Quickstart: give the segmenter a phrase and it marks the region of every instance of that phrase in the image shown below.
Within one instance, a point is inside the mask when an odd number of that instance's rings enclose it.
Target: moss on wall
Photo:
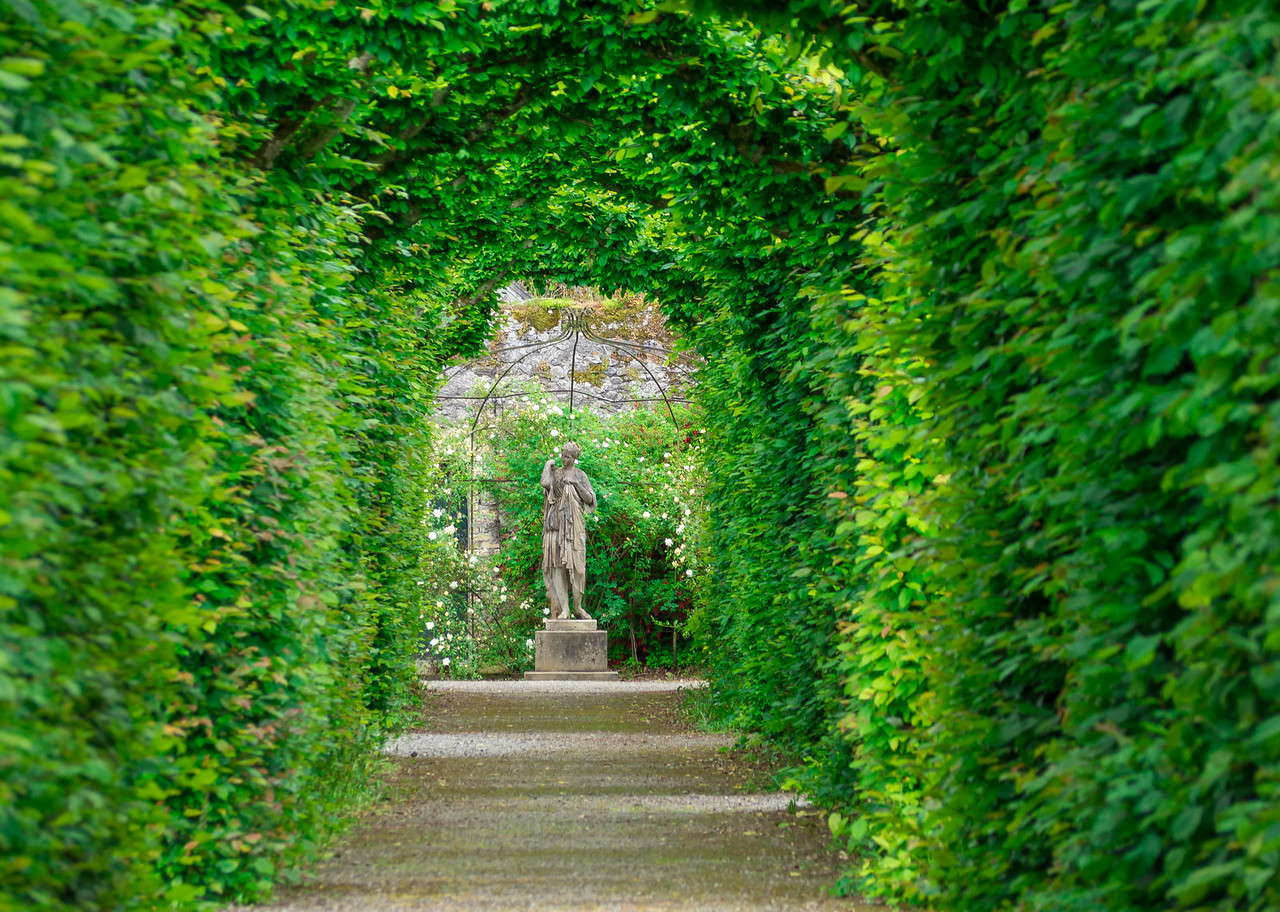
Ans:
[[[546,332],[558,326],[562,317],[562,311],[566,308],[578,306],[577,302],[568,299],[550,298],[534,299],[512,306],[509,311],[511,315],[522,328],[538,332]]]
[[[636,342],[655,337],[655,323],[665,329],[656,310],[641,297],[622,300],[609,300],[595,306],[594,329],[603,335],[628,341]],[[667,333],[660,330],[664,343]]]
[[[573,371],[573,379],[575,383],[582,383],[602,388],[610,366],[610,359],[606,357],[600,362],[592,365],[587,368]]]

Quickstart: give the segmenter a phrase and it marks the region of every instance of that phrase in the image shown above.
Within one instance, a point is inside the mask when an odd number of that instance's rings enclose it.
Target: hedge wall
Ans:
[[[1277,7],[1260,3],[867,4],[845,10],[823,3],[792,3],[788,13],[830,42],[825,54],[858,80],[845,136],[866,130],[867,158],[823,175],[828,192],[858,191],[864,216],[830,231],[837,262],[803,276],[818,334],[789,346],[793,395],[810,395],[813,367],[825,378],[810,400],[813,419],[846,431],[810,447],[815,492],[827,488],[829,548],[793,569],[830,613],[724,617],[755,635],[725,639],[736,651],[726,662],[782,667],[769,650],[837,624],[847,708],[826,720],[850,736],[856,782],[832,828],[868,853],[856,872],[865,891],[938,909],[1262,909],[1276,906],[1280,852],[1277,551],[1277,290]],[[789,693],[759,673],[737,688]],[[801,546],[825,540],[802,523],[788,526]],[[756,359],[778,359],[776,344],[748,344]],[[812,663],[810,677],[827,677],[826,657]],[[775,477],[772,466],[735,486]],[[760,21],[793,28],[762,8]],[[754,590],[778,591],[773,575]]]
[[[904,56],[868,103],[876,129],[907,154],[871,171],[895,210],[890,352],[921,361],[922,406],[936,416],[915,440],[948,478],[924,510],[937,530],[911,554],[932,564],[931,637],[936,714],[913,762],[929,785],[923,844],[899,844],[927,870],[929,902],[955,908],[1271,908],[1280,900],[1280,810],[1275,786],[1280,750],[1277,422],[1278,203],[1277,7],[1270,3],[1060,4],[1049,9],[1016,3],[987,13],[959,4],[913,9],[879,38]]]
[[[408,496],[426,389],[416,377],[435,355],[415,352],[405,341],[420,314],[360,278],[362,214],[339,198],[318,198],[291,181],[266,181],[226,152],[246,126],[215,115],[219,101],[206,69],[200,12],[133,3],[0,4],[0,391],[0,749],[0,909],[121,909],[259,894],[324,833],[361,785],[378,733],[395,724],[408,696],[401,574],[414,539],[398,532],[399,550],[383,551],[376,536],[395,523],[416,530],[419,506]]]

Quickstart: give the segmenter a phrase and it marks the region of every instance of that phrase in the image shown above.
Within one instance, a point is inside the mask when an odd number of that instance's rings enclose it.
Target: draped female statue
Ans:
[[[556,467],[554,457],[545,463],[540,483],[544,490],[544,516],[542,569],[553,618],[567,620],[570,616],[570,592],[572,596],[572,616],[581,619],[591,619],[582,608],[586,574],[586,536],[585,517],[595,510],[596,496],[587,476],[576,464],[582,450],[575,442],[565,443],[561,451],[562,466]]]

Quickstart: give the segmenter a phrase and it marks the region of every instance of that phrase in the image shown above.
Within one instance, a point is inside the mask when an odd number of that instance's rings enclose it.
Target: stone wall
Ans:
[[[563,341],[553,342],[565,334],[565,315],[570,311],[560,302],[528,301],[504,305],[502,318],[488,357],[446,369],[446,381],[438,396],[438,421],[445,425],[471,424],[486,392],[505,372],[507,381],[485,405],[486,410],[502,411],[503,395],[518,384],[534,383],[567,410],[572,386],[574,407],[609,414],[633,407],[635,399],[661,406],[663,395],[683,399],[692,385],[693,358],[683,354],[673,362],[666,352],[676,343],[657,309],[651,305],[586,310],[584,314],[594,335],[624,344],[606,345],[571,332]]]

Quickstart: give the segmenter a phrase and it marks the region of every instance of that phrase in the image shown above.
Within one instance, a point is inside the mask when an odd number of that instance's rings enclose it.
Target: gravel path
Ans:
[[[443,679],[426,682],[429,690],[444,693],[505,694],[531,695],[536,694],[604,694],[613,695],[647,693],[667,693],[706,687],[706,681],[694,678],[678,678],[671,680],[648,680],[605,682],[597,681],[564,681],[484,680],[474,681]]]
[[[511,757],[541,758],[554,756],[573,757],[582,760],[631,755],[636,753],[689,748],[726,748],[733,744],[734,738],[726,736],[605,733],[528,732],[512,733],[488,732],[453,734],[418,732],[406,735],[390,743],[386,749],[389,754],[406,757],[470,758]]]
[[[696,681],[599,683],[496,681],[470,682],[432,681],[422,726],[387,745],[391,766],[388,794],[298,887],[281,891],[273,905],[253,907],[253,912],[606,912],[759,912],[787,910],[856,912],[874,907],[826,895],[840,869],[820,814],[790,795],[751,788],[752,768],[729,750],[733,737],[688,731],[673,711]]]

